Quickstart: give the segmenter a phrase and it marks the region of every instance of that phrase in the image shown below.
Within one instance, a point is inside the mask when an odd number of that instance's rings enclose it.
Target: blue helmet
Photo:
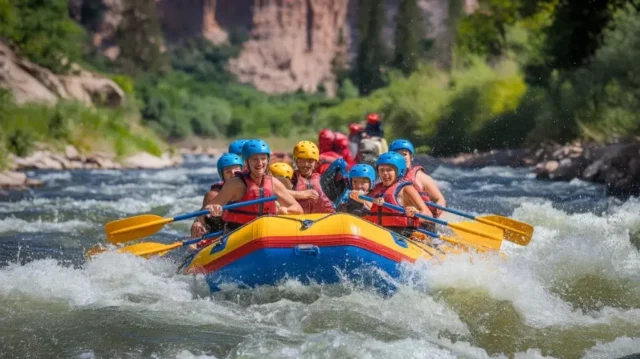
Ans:
[[[242,148],[242,157],[245,162],[252,156],[258,154],[265,154],[270,158],[271,151],[268,145],[265,141],[257,139],[247,140],[244,144]]]
[[[223,172],[224,168],[231,166],[238,165],[242,167],[244,163],[241,157],[235,154],[231,153],[223,153],[217,162],[217,167],[218,173],[224,181]]]
[[[228,152],[240,156],[242,155],[242,150],[244,143],[248,141],[245,139],[239,139],[234,141],[230,144],[228,148]]]
[[[397,170],[397,176],[399,180],[404,177],[406,173],[407,169],[405,158],[397,152],[390,151],[383,154],[379,156],[378,160],[376,162],[376,171],[379,165],[389,165],[394,166]]]
[[[389,151],[393,151],[396,152],[400,150],[408,150],[411,154],[412,156],[415,155],[415,149],[413,144],[409,141],[405,139],[397,139],[392,142],[389,146]]]
[[[375,169],[371,166],[367,164],[358,164],[353,166],[349,172],[349,177],[350,185],[353,178],[368,178],[370,181],[372,187],[374,183],[376,178]]]

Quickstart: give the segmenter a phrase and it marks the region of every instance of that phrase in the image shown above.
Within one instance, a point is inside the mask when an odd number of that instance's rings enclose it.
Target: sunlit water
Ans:
[[[203,278],[175,274],[185,252],[177,250],[166,256],[146,260],[129,255],[107,254],[86,262],[82,253],[94,244],[106,242],[102,225],[112,220],[143,213],[171,216],[200,209],[202,195],[217,177],[214,160],[190,159],[180,168],[155,171],[120,171],[34,172],[29,175],[47,182],[45,188],[27,192],[13,192],[0,199],[0,357],[5,358],[196,358],[454,358],[458,357],[479,358],[617,358],[640,351],[640,200],[621,201],[605,197],[603,188],[578,181],[559,183],[535,181],[526,171],[495,167],[469,171],[440,167],[433,172],[449,201],[449,206],[477,213],[500,213],[535,225],[535,236],[528,247],[503,244],[507,257],[452,257],[442,262],[423,262],[404,267],[404,275],[412,278],[411,285],[401,285],[396,295],[387,299],[351,280],[335,286],[305,285],[292,281],[253,290],[230,289],[210,297]],[[188,220],[167,226],[152,240],[167,243],[181,239],[188,232]]]

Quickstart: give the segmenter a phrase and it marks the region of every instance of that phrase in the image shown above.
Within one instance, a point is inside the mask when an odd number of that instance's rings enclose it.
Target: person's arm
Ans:
[[[406,213],[409,217],[413,217],[416,213],[416,211],[426,215],[430,217],[434,216],[423,201],[420,195],[416,189],[412,186],[405,186],[402,190],[402,194],[405,206]]]
[[[244,194],[246,190],[246,186],[243,180],[238,177],[234,177],[227,181],[222,188],[216,197],[209,202],[205,209],[209,210],[211,216],[218,217],[222,216],[223,211],[222,206],[232,201],[237,201],[241,199]]]
[[[313,200],[317,200],[318,196],[318,194],[316,190],[310,189],[300,191],[292,190],[287,190],[287,192],[296,200],[306,200],[308,199]]]
[[[209,229],[205,221],[205,216],[198,216],[194,221],[191,227],[191,237],[194,238],[200,237],[210,230]],[[203,209],[216,197],[219,192],[216,190],[209,190],[205,195],[203,199],[203,203],[202,208]]]
[[[432,202],[444,207],[446,207],[446,201],[442,193],[438,187],[437,184],[433,178],[422,171],[419,171],[416,176],[416,179],[423,188],[424,192],[428,194]],[[438,209],[437,212],[441,212]]]
[[[274,194],[279,198],[277,199],[279,206],[279,214],[303,214],[303,210],[299,203],[295,199],[281,182],[277,181],[272,181]]]

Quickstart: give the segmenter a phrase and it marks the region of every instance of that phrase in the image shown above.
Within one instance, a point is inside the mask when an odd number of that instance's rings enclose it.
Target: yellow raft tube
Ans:
[[[183,272],[191,274],[204,274],[212,292],[218,291],[221,283],[233,283],[243,286],[275,285],[284,279],[296,279],[306,283],[312,282],[329,284],[341,281],[340,273],[349,275],[366,266],[375,266],[397,279],[400,275],[400,264],[404,262],[412,263],[420,259],[428,260],[452,251],[410,240],[360,218],[346,213],[328,214],[285,215],[260,217],[195,253],[183,266]]]

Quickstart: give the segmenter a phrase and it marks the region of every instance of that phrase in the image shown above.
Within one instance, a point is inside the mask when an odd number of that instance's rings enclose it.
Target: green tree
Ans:
[[[388,50],[382,38],[382,32],[384,24],[384,0],[362,0],[360,10],[360,40],[354,73],[355,81],[361,94],[366,95],[379,88],[383,87],[386,83],[383,71],[383,67],[387,64],[388,58]]]
[[[20,49],[20,52],[31,60],[56,72],[64,72],[72,62],[80,59],[84,35],[83,29],[68,17],[68,0],[0,0],[0,36],[4,37]]]
[[[119,61],[124,71],[129,74],[136,74],[143,71],[163,71],[167,70],[168,60],[163,52],[164,42],[158,17],[156,11],[156,5],[154,0],[126,0],[121,22],[117,32],[117,37],[121,52],[120,51]]]
[[[545,47],[550,56],[548,66],[552,68],[565,69],[575,69],[585,64],[588,59],[592,56],[601,43],[603,30],[611,19],[614,12],[628,3],[638,2],[628,0],[594,1],[586,2],[579,0],[561,0],[556,8],[553,23],[546,30],[546,38]]]
[[[395,41],[395,57],[393,62],[394,66],[403,71],[406,76],[417,69],[423,54],[421,46],[421,40],[422,36],[421,31],[422,20],[421,13],[416,0],[401,0],[396,18]]]

